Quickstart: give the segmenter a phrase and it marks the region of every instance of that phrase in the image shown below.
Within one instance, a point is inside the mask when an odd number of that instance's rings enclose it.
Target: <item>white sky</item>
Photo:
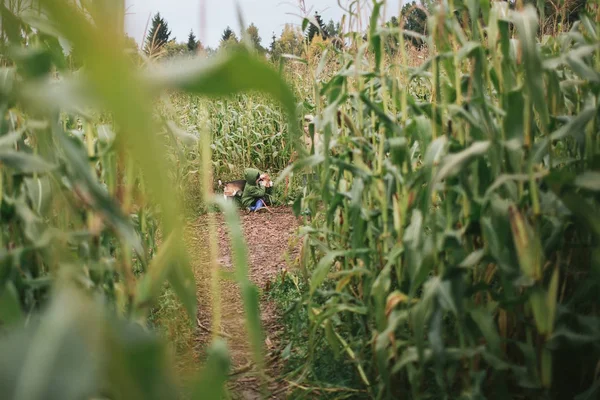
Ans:
[[[223,30],[229,25],[239,37],[239,27],[236,9],[236,0],[126,0],[127,7],[126,26],[127,33],[139,42],[142,41],[149,15],[160,12],[162,17],[166,20],[172,33],[179,42],[185,42],[191,28],[205,46],[217,47]],[[294,23],[299,25],[301,21],[300,17],[290,14],[299,14],[298,0],[237,0],[242,12],[246,26],[253,22],[258,28],[262,41],[262,45],[266,47],[270,44],[273,32],[279,37],[285,23]],[[326,24],[331,19],[337,22],[344,13],[338,5],[338,0],[305,0],[307,8],[312,9],[311,14],[318,10]],[[392,16],[398,14],[400,0],[388,0],[386,20]],[[349,0],[340,0],[341,4],[345,6]]]

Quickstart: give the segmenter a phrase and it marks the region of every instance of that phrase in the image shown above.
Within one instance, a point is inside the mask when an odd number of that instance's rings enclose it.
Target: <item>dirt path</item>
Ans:
[[[287,264],[286,259],[293,260],[297,255],[297,247],[294,242],[294,234],[297,227],[297,221],[288,207],[272,208],[273,213],[263,212],[247,214],[242,212],[240,216],[248,249],[250,279],[262,292],[269,283]],[[232,279],[222,278],[220,282],[222,313],[222,320],[220,331],[227,341],[232,361],[231,391],[236,399],[261,399],[258,380],[252,364],[252,359],[245,328],[245,317],[239,287]],[[190,228],[189,234],[195,249],[193,253],[193,265],[197,283],[199,300],[197,350],[202,359],[207,345],[211,339],[210,270],[208,259],[208,217],[202,216]],[[261,319],[266,338],[265,342],[267,374],[270,378],[269,388],[274,398],[285,398],[285,388],[277,378],[279,369],[275,352],[281,330],[277,322],[277,312],[274,304],[266,300],[263,294],[261,298]],[[229,236],[221,215],[216,215],[217,235],[220,252],[218,261],[223,271],[233,272]]]

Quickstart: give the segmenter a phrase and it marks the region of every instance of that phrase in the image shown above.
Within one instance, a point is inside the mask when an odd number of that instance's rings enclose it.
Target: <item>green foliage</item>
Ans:
[[[416,47],[420,47],[424,45],[424,40],[427,29],[427,15],[422,5],[413,2],[404,4],[401,10],[400,19],[394,16],[386,23],[389,33],[383,37],[384,41],[384,48],[387,54],[396,55],[405,43],[409,43]],[[403,29],[403,40],[401,40],[398,33],[399,29]]]
[[[255,168],[267,172],[274,177],[288,165],[293,153],[293,144],[289,139],[289,131],[285,113],[280,106],[263,95],[257,94],[241,94],[227,98],[207,99],[181,94],[174,94],[159,106],[160,114],[166,119],[176,121],[181,128],[177,136],[183,138],[194,137],[204,130],[211,133],[212,173],[215,182],[219,179],[224,181],[243,178],[244,168]],[[171,177],[171,181],[183,194],[186,215],[192,218],[206,211],[207,206],[202,199],[202,190],[198,165],[200,158],[200,145],[179,145],[175,142],[171,151],[177,155],[176,160],[178,167]],[[276,205],[284,204],[293,199],[301,183],[301,177],[292,177],[287,193],[283,185],[276,185],[272,199]],[[219,190],[215,185],[214,190]]]
[[[585,11],[588,0],[565,0],[558,2],[531,0],[523,0],[523,4],[530,4],[536,7],[541,18],[541,22],[540,26],[544,33],[552,33],[561,30],[561,26],[568,29],[578,20],[580,15]]]
[[[163,48],[164,52],[164,56],[168,58],[176,57],[180,57],[189,54],[190,50],[189,49],[189,44],[185,43],[178,43],[174,40],[171,40],[165,44]]]
[[[360,387],[372,398],[589,398],[597,394],[597,368],[600,357],[600,315],[596,306],[600,288],[598,248],[599,233],[597,184],[600,88],[597,74],[600,26],[585,12],[571,30],[555,37],[538,37],[538,16],[533,6],[511,12],[506,3],[466,2],[458,24],[457,13],[442,4],[428,22],[429,59],[417,68],[406,67],[405,47],[390,65],[384,61],[382,42],[386,35],[395,34],[399,43],[404,32],[376,27],[379,7],[375,4],[367,41],[358,51],[371,55],[367,64],[354,54],[337,53],[339,70],[331,78],[315,80],[316,127],[327,149],[299,160],[294,171],[311,164],[318,177],[294,209],[307,212],[299,302],[308,308],[308,366],[292,375],[305,387],[335,385],[333,381],[321,382],[302,372],[314,368],[322,341],[354,368],[353,387]],[[425,95],[413,93],[417,83],[425,86]]]
[[[166,20],[160,16],[160,13],[156,13],[152,20],[150,29],[147,34],[146,39],[144,50],[146,54],[151,54],[165,45],[170,41],[171,32],[169,29],[168,24]]]
[[[0,365],[0,390],[5,398],[54,399],[75,399],[100,395],[121,399],[153,399],[172,398],[177,395],[174,377],[168,367],[164,345],[156,336],[148,333],[140,326],[117,318],[103,310],[102,305],[82,295],[80,291],[72,288],[64,288],[54,298],[42,318],[35,316],[27,323],[3,333],[0,346],[3,356]]]
[[[251,23],[246,30],[246,34],[247,34],[253,47],[257,52],[261,54],[265,53],[266,50],[262,47],[261,43],[262,39],[259,35],[258,28],[252,23]]]
[[[273,41],[271,44],[271,56],[273,60],[277,61],[284,55],[300,56],[304,50],[304,38],[300,29],[290,24],[286,24],[279,39],[273,36]]]
[[[314,344],[314,348],[309,347],[309,312],[307,304],[297,301],[305,287],[303,281],[293,274],[285,271],[276,277],[267,294],[268,299],[274,301],[283,317],[282,321],[284,329],[285,347],[282,351],[282,358],[285,363],[285,374],[306,373],[309,380],[324,385],[325,390],[318,386],[307,388],[296,388],[287,398],[300,398],[317,394],[319,398],[339,398],[340,393],[349,392],[358,397],[359,389],[354,378],[354,368],[352,363],[339,356],[338,352],[328,346],[324,336]]]
[[[534,7],[510,12],[507,4],[471,1],[442,3],[428,23],[429,58],[417,68],[407,67],[403,40],[411,36],[394,23],[384,28],[377,25],[382,4],[376,2],[365,42],[362,32],[354,34],[353,51],[340,51],[323,43],[323,52],[284,67],[306,109],[316,115],[315,127],[327,151],[312,148],[307,156],[297,137],[296,98],[280,76],[262,60],[235,46],[209,60],[189,59],[168,67],[138,71],[124,50],[132,44],[113,28],[123,25],[123,4],[45,0],[24,8],[14,2],[2,7],[2,33],[10,45],[2,47],[0,152],[0,392],[10,398],[175,398],[181,395],[162,340],[140,328],[179,308],[195,319],[196,291],[183,246],[181,195],[206,200],[208,188],[193,178],[234,177],[245,167],[280,171],[296,151],[302,156],[287,172],[314,173],[315,178],[293,204],[305,222],[298,275],[283,275],[270,294],[287,312],[283,356],[288,362],[288,377],[298,382],[295,397],[370,398],[596,398],[598,391],[597,365],[600,358],[599,272],[599,82],[598,23],[583,9],[571,30],[555,37],[543,36]],[[225,211],[254,361],[264,365],[257,291],[248,278],[245,244],[234,210],[218,202]],[[230,366],[226,345],[214,340],[202,370],[186,394],[193,398],[222,398]],[[272,55],[302,55],[302,33],[288,27],[272,47]],[[58,37],[69,42],[86,74],[71,74]],[[389,61],[383,52],[386,38],[392,37],[399,56]],[[173,111],[155,99],[164,92],[172,94]],[[201,167],[200,155],[211,154],[214,172]],[[229,28],[224,34],[226,46],[238,40]],[[262,91],[280,104],[267,99],[246,91]],[[164,308],[150,312],[162,296]]]
[[[406,3],[402,8],[400,17],[403,19],[403,29],[407,31],[415,32],[424,36],[427,32],[427,15],[421,6],[417,5],[414,1],[411,3]],[[418,46],[424,43],[419,38],[412,36],[407,37],[407,39],[411,41],[413,45]]]
[[[108,397],[117,399],[175,398],[181,395],[162,341],[145,330],[149,313],[168,284],[192,322],[196,322],[196,289],[184,246],[179,191],[171,184],[178,171],[177,158],[185,146],[198,146],[198,137],[156,117],[153,102],[160,94],[173,92],[221,98],[249,91],[266,93],[279,102],[287,117],[290,144],[297,135],[295,98],[281,77],[269,65],[240,48],[208,60],[195,58],[182,61],[168,69],[151,67],[139,71],[126,53],[128,42],[115,27],[123,26],[124,5],[45,0],[17,16],[2,6],[2,30],[12,46],[1,48],[6,64],[2,67],[0,143],[0,322],[1,331],[0,392],[11,398],[49,398],[66,399]],[[222,342],[212,343],[206,368],[191,391],[195,398],[221,399],[229,367],[228,353]],[[244,274],[245,262],[241,256],[236,263],[246,305],[249,337],[254,345],[256,361],[262,357],[255,289]],[[79,50],[86,74],[69,72],[58,37]],[[245,248],[238,235],[233,237],[236,254],[242,254]],[[228,211],[230,230],[235,231],[237,222]]]

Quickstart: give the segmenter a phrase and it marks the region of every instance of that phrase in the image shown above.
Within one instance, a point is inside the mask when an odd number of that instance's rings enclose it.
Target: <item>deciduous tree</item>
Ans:
[[[283,30],[280,38],[276,40],[274,35],[273,39],[271,55],[272,59],[277,60],[284,54],[289,54],[299,56],[302,54],[303,48],[304,38],[300,29],[290,24],[286,24]]]
[[[246,30],[246,32],[253,46],[259,53],[263,54],[266,50],[262,47],[261,43],[262,39],[259,35],[258,28],[252,23],[251,23]]]

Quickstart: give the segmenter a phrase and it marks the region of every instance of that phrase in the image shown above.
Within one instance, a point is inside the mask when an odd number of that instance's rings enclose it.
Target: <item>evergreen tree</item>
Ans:
[[[194,35],[192,30],[191,30],[188,37],[187,47],[190,52],[194,52],[197,50],[199,42],[196,39],[195,35]]]
[[[327,36],[332,37],[338,36],[335,24],[332,18],[330,20],[327,25],[326,29],[327,33]]]
[[[412,31],[421,34],[426,34],[427,26],[427,16],[425,12],[422,8],[418,7],[414,0],[410,3],[406,3],[401,10],[401,16],[403,19],[404,24],[403,29],[407,31]],[[422,40],[411,36],[406,36],[406,39],[410,40],[414,46],[418,46],[423,45]]]
[[[227,26],[222,35],[221,42],[228,42],[231,40],[235,40],[236,42],[238,41],[237,37],[233,31],[229,26]]]
[[[327,28],[324,24],[321,17],[318,13],[319,12],[315,12],[315,16],[314,16],[318,26],[314,26],[316,25],[312,23],[310,23],[306,38],[311,43],[315,35],[322,35],[323,39],[327,39]]]
[[[402,22],[403,25],[403,29],[425,35],[427,28],[427,16],[425,11],[414,1],[413,1],[404,5],[401,11],[400,19],[394,15],[386,25],[390,28],[399,28]],[[398,34],[394,33],[386,38],[384,42],[385,51],[391,54],[395,54],[400,46]],[[405,42],[410,42],[414,46],[422,46],[424,42],[420,39],[409,35],[404,35]]]
[[[277,39],[275,33],[276,32],[273,32],[272,37],[272,41],[270,45],[269,51],[272,56],[275,52],[276,47],[277,43]]]
[[[219,48],[225,48],[231,45],[237,44],[239,41],[236,35],[230,27],[228,26],[224,31],[221,38],[220,44]]]
[[[158,48],[166,44],[170,40],[171,32],[168,27],[167,23],[160,15],[158,12],[153,18],[151,28],[146,38],[145,50],[146,54],[150,54],[153,50]]]

